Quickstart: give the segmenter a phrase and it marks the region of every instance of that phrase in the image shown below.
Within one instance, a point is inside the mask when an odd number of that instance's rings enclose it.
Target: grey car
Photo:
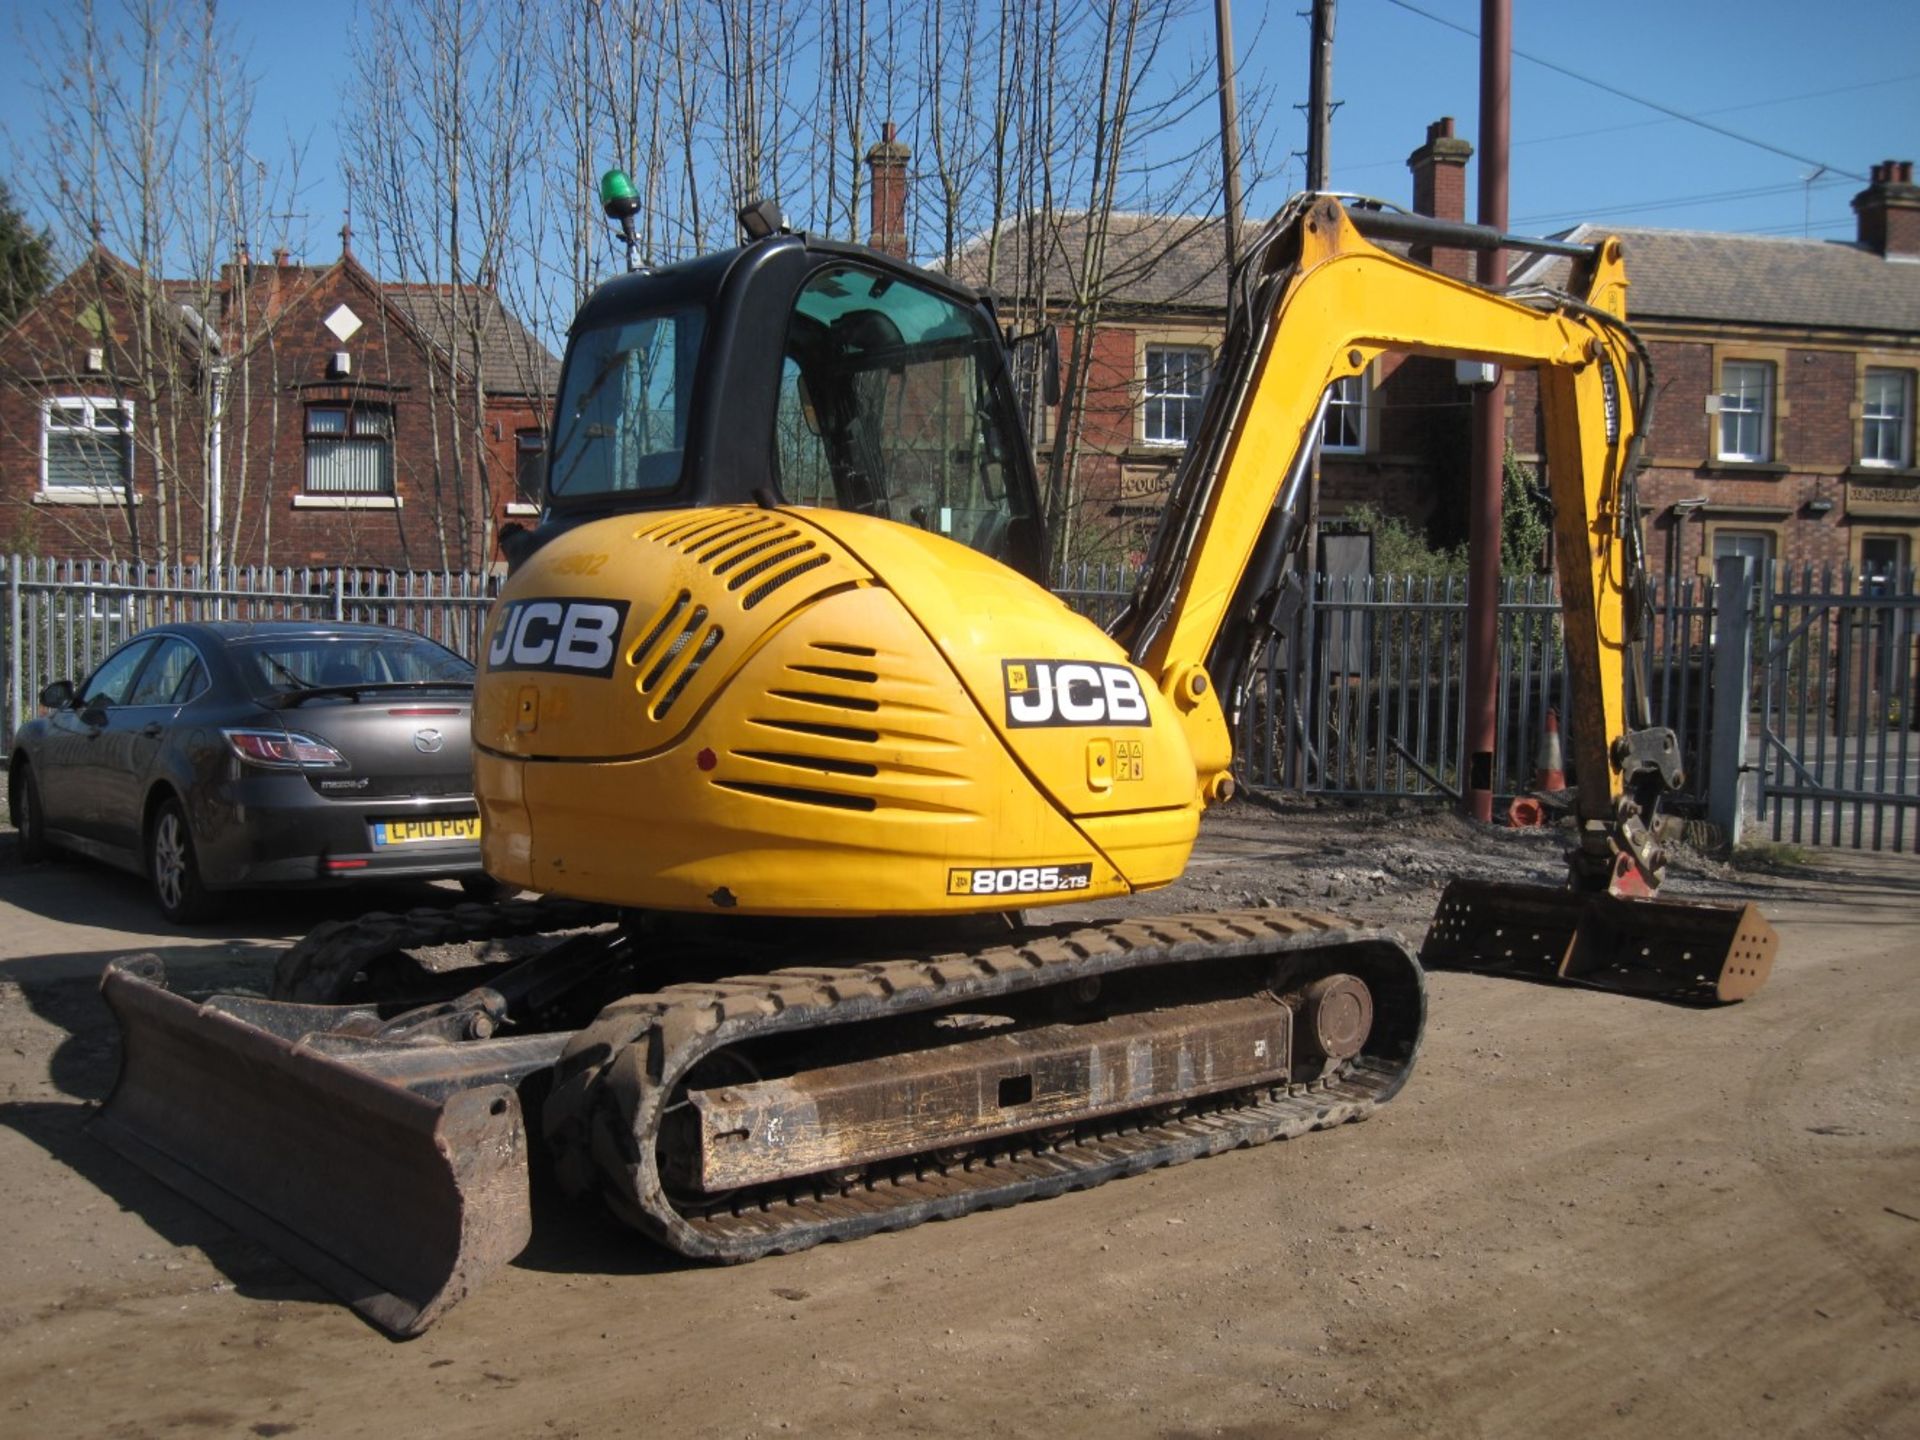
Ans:
[[[218,893],[245,887],[300,887],[398,879],[459,878],[477,891],[486,890],[469,758],[473,666],[452,651],[409,631],[369,625],[279,622],[170,624],[145,631],[114,651],[82,684],[56,680],[40,696],[49,713],[21,727],[10,760],[9,807],[25,860],[59,848],[146,874],[163,914],[178,923],[206,918],[218,908]]]

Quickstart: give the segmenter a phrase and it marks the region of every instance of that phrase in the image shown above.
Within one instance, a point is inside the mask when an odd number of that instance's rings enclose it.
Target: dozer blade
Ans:
[[[1729,905],[1655,898],[1632,898],[1531,885],[1455,879],[1445,890],[1419,956],[1423,966],[1555,981],[1690,1004],[1729,1003],[1747,998],[1767,983],[1778,944],[1778,934],[1753,904]]]
[[[111,1148],[285,1259],[395,1337],[415,1336],[523,1248],[530,1235],[526,1139],[518,1098],[512,1085],[465,1080],[435,1100],[325,1050],[324,1020],[350,1012],[224,997],[199,1005],[167,991],[158,959],[136,955],[111,962],[101,989],[121,1031],[122,1062],[115,1088],[91,1128]]]

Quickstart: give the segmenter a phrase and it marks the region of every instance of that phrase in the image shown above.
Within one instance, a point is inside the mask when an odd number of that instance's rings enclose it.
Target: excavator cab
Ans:
[[[750,505],[829,508],[891,520],[955,540],[1040,583],[1048,560],[1033,469],[1005,356],[989,305],[967,288],[870,250],[780,232],[725,253],[610,281],[588,299],[572,328],[555,411],[542,522],[510,547],[516,565],[560,533],[606,515]]]

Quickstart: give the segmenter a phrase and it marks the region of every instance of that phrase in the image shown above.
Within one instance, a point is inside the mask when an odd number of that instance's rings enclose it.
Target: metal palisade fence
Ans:
[[[1279,640],[1268,647],[1241,720],[1238,744],[1244,778],[1251,783],[1343,797],[1458,797],[1465,753],[1465,580],[1459,577],[1317,576]],[[1495,792],[1500,803],[1542,787],[1547,730],[1557,725],[1567,780],[1576,784],[1569,743],[1583,721],[1569,700],[1558,593],[1550,576],[1502,580],[1497,625]],[[1686,785],[1690,795],[1705,795],[1710,688],[1702,682],[1710,611],[1689,584],[1673,588],[1661,613],[1648,689],[1656,723],[1675,728],[1692,763]]]
[[[477,650],[498,580],[482,573],[416,572],[338,567],[239,567],[214,576],[197,566],[166,566],[12,556],[0,559],[7,607],[4,730],[8,745],[19,726],[38,712],[38,694],[49,681],[64,678],[79,681],[124,640],[157,624],[191,621],[338,620],[382,624],[414,630],[470,658]]]
[[[1743,693],[1751,710],[1744,748],[1722,748],[1719,766],[1746,778],[1748,805],[1775,838],[1814,844],[1920,849],[1920,603],[1912,574],[1867,577],[1807,571],[1796,577],[1750,576],[1742,604],[1725,600],[1742,587],[1729,579],[1668,581],[1657,595],[1644,678],[1655,723],[1677,731],[1688,770],[1679,807],[1703,814],[1714,779],[1714,702]],[[1315,576],[1252,672],[1236,735],[1237,765],[1244,783],[1340,798],[1456,797],[1464,763],[1466,586],[1459,577]],[[238,568],[213,577],[199,569],[14,557],[0,559],[7,599],[5,739],[36,712],[38,691],[53,678],[81,679],[121,641],[154,624],[179,620],[337,619],[397,625],[474,656],[499,582],[494,575],[330,567]],[[1568,703],[1557,592],[1548,576],[1501,582],[1495,791],[1503,800],[1538,787],[1548,711],[1557,712],[1563,752],[1582,719]],[[1103,626],[1118,616],[1135,578],[1125,566],[1080,564],[1055,576],[1055,593]],[[1739,639],[1745,679],[1716,682],[1715,650]]]
[[[1920,846],[1920,655],[1920,601],[1913,569],[1860,575],[1806,569],[1761,577],[1753,646],[1758,712],[1748,760],[1757,774],[1759,819],[1772,839],[1794,843],[1912,851]]]

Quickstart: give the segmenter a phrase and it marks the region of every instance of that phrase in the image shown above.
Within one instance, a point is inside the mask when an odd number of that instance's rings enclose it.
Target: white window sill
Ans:
[[[540,512],[540,506],[518,502],[508,502],[504,508],[504,513],[510,517],[537,517]]]
[[[32,503],[38,505],[68,505],[102,507],[108,506],[124,508],[126,501],[125,492],[108,489],[76,488],[70,489],[43,489],[33,497]],[[144,497],[136,496],[134,502],[136,506],[144,503]]]
[[[398,497],[387,495],[312,495],[303,494],[293,496],[292,503],[294,509],[337,510],[397,510],[403,507],[403,501]]]

